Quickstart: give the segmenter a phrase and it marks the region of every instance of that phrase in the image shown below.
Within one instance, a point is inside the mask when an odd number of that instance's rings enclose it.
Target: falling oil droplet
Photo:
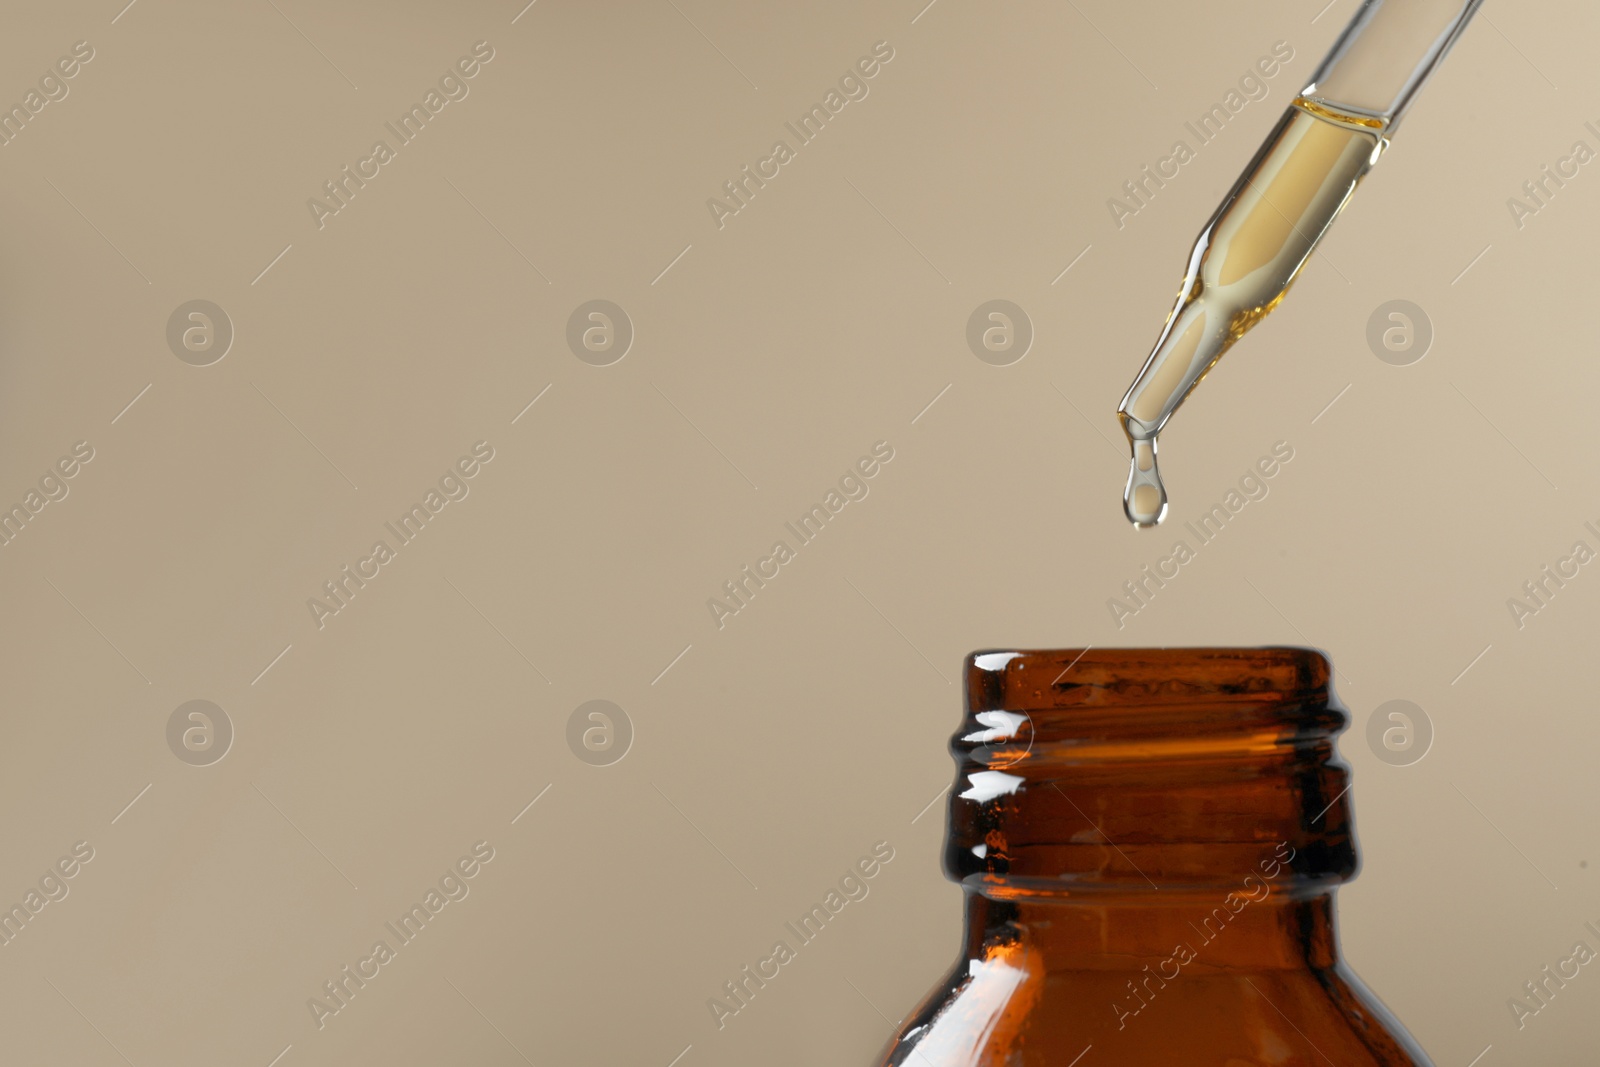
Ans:
[[[1124,495],[1124,510],[1130,522],[1140,527],[1154,527],[1165,518],[1168,503],[1166,490],[1161,478],[1157,458],[1157,438],[1136,439],[1129,436],[1132,453],[1129,476]]]

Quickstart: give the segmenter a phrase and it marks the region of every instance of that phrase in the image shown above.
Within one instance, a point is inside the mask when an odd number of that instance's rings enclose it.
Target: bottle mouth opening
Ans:
[[[1334,669],[1319,649],[1277,645],[1264,648],[1095,648],[1001,649],[971,653],[966,659],[966,710],[970,713],[1017,713],[1049,722],[1069,735],[1073,728],[1124,725],[1134,729],[1152,725],[1157,718],[1228,720],[1282,720],[1283,714],[1306,709],[1341,709],[1330,682]]]
[[[1256,648],[1194,647],[979,651],[966,658],[966,721],[951,741],[952,752],[961,767],[1048,776],[1071,767],[1144,765],[1146,773],[1198,761],[1275,759],[1297,761],[1347,727],[1350,718],[1331,690],[1331,663],[1321,651],[1305,647],[1277,646]]]
[[[964,664],[969,712],[1037,712],[1153,707],[1252,705],[1298,705],[1331,703],[1331,666],[1326,655],[1317,649],[1296,646],[1151,648],[1088,648],[1078,649],[1028,650],[988,650],[971,653]]]

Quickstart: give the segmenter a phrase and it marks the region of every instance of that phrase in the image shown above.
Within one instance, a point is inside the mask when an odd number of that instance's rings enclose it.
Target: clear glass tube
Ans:
[[[1365,0],[1312,79],[1292,104],[1201,233],[1191,253],[1178,299],[1152,352],[1117,410],[1134,455],[1124,493],[1124,510],[1135,525],[1154,526],[1166,515],[1167,495],[1157,464],[1157,437],[1174,411],[1223,354],[1280,303],[1319,241],[1388,144],[1397,123],[1478,8],[1480,0]]]
[[[1301,98],[1341,112],[1359,114],[1383,121],[1383,128],[1392,131],[1420,89],[1450,49],[1483,0],[1366,0],[1301,93]]]

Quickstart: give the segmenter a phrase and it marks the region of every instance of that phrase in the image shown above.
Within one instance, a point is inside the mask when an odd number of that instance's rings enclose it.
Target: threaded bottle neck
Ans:
[[[968,656],[966,718],[950,745],[959,769],[951,800],[945,867],[951,878],[995,901],[1087,900],[1105,904],[1234,892],[1308,898],[1352,877],[1357,870],[1347,794],[1349,769],[1337,757],[1334,740],[1349,720],[1330,688],[1330,664],[1320,652],[1299,648],[1254,649],[1108,649],[985,652]]]

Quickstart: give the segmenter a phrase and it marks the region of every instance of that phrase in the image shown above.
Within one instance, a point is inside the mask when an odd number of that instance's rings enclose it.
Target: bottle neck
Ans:
[[[966,721],[951,742],[959,773],[950,801],[945,870],[968,891],[969,947],[975,961],[1026,932],[1028,949],[1063,958],[1159,963],[1181,947],[1202,968],[1244,963],[1331,966],[1335,958],[1332,894],[1357,868],[1350,817],[1348,768],[1338,759],[1334,740],[1349,718],[1330,692],[1328,661],[1311,649],[1121,649],[980,653],[968,659]]]
[[[1327,969],[1339,964],[1333,888],[1295,896],[1284,886],[1262,880],[1224,892],[1175,891],[1153,894],[1149,901],[1089,901],[1056,897],[1002,901],[968,890],[963,958],[969,974],[1002,958],[1014,959],[1019,952],[1031,956],[1024,970],[1139,972],[1171,983],[1179,977],[1282,970]]]

